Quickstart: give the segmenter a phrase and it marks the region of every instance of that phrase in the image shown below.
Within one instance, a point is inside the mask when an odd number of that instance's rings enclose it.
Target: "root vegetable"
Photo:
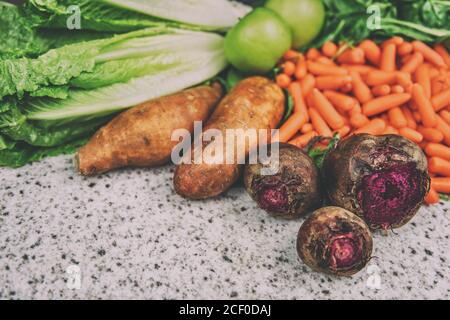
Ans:
[[[259,163],[254,165],[247,165],[245,169],[244,180],[245,186],[247,191],[250,195],[259,205],[263,209],[273,216],[289,219],[294,219],[303,216],[318,206],[321,200],[319,188],[319,173],[312,159],[301,149],[289,144],[280,144],[279,159],[280,171],[274,175],[262,175],[262,169],[269,169],[270,164],[264,165]]]
[[[128,166],[147,167],[162,165],[169,162],[172,150],[179,142],[171,141],[171,136],[174,130],[181,129],[193,130],[195,121],[203,121],[207,119],[220,100],[222,92],[220,85],[198,87],[148,102],[122,113],[95,134],[85,147],[80,149],[76,157],[80,173],[84,175],[91,175],[103,173],[115,169]]]
[[[373,245],[372,237],[369,229],[362,219],[356,215],[344,209],[337,207],[328,207],[317,210],[309,217],[301,227],[298,234],[297,243],[297,248],[298,254],[303,261],[315,271],[338,276],[351,276],[363,269],[371,258]]]
[[[378,137],[364,134],[353,136],[341,142],[325,159],[323,168],[327,192],[332,204],[342,207],[355,213],[364,218],[371,229],[382,229],[399,228],[412,219],[416,214],[429,190],[430,180],[427,169],[427,161],[425,155],[417,145],[402,137],[394,135],[387,135]]]
[[[204,128],[204,133],[211,129],[219,130],[225,138],[227,129],[253,129],[257,130],[265,129],[270,136],[270,129],[275,129],[281,121],[284,113],[285,98],[281,89],[274,82],[262,77],[251,77],[240,82],[221,102]],[[204,199],[213,197],[221,194],[231,187],[241,174],[244,165],[237,164],[239,159],[235,159],[234,164],[208,164],[206,160],[199,164],[193,163],[177,165],[174,177],[174,183],[175,191],[182,196],[191,199]],[[244,154],[248,155],[251,148],[257,145],[259,141],[249,141],[245,147]],[[226,146],[226,138],[220,150],[234,150],[238,147],[236,140],[234,146]],[[192,150],[192,159],[195,159],[195,150]],[[204,143],[203,150],[210,144]]]

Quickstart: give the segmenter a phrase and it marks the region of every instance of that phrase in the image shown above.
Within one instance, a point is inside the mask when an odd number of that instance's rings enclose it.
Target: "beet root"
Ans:
[[[364,219],[372,230],[378,229],[387,230],[401,227],[411,220],[417,213],[430,187],[430,178],[428,174],[426,157],[418,146],[405,138],[396,135],[374,136],[365,134],[353,136],[340,142],[335,150],[329,153],[325,159],[323,170],[326,190],[331,203],[355,213]]]
[[[288,219],[294,219],[302,216],[315,209],[320,203],[321,199],[319,189],[319,173],[312,159],[302,150],[294,146],[287,144],[280,144],[279,155],[279,172],[274,175],[262,175],[262,170],[269,168],[269,165],[264,165],[260,163],[252,165],[247,165],[245,169],[244,180],[245,186],[247,191],[250,195],[259,205],[264,210],[273,216]]]
[[[373,245],[372,237],[369,229],[363,220],[356,215],[344,209],[336,207],[325,207],[314,212],[312,216],[308,218],[299,230],[297,241],[297,248],[298,254],[303,261],[315,271],[338,276],[351,276],[363,269],[371,258]]]

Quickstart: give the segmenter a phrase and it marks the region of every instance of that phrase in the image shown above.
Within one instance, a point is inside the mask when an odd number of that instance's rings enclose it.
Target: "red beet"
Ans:
[[[259,205],[263,209],[273,216],[289,219],[297,218],[315,209],[320,203],[321,199],[319,189],[319,176],[318,171],[312,159],[302,150],[292,145],[286,144],[280,144],[279,155],[279,161],[280,169],[277,174],[267,176],[261,174],[262,170],[270,167],[259,163],[254,165],[247,165],[245,170],[244,181],[246,189],[250,195]]]
[[[325,159],[323,168],[325,187],[331,203],[355,213],[364,218],[371,229],[388,229],[401,227],[413,218],[419,209],[430,187],[430,178],[428,174],[426,157],[418,146],[405,138],[395,135],[389,135],[377,137],[365,134],[353,136],[340,142],[335,150],[329,153]]]
[[[325,207],[314,212],[312,216],[308,218],[299,230],[297,241],[297,250],[300,257],[305,263],[314,270],[320,272],[340,276],[350,276],[362,270],[370,260],[373,246],[372,237],[369,229],[362,219],[356,215],[344,209],[336,207]]]

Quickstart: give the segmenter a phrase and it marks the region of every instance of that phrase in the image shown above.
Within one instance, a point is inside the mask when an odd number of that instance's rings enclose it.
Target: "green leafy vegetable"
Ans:
[[[323,165],[323,162],[328,153],[334,149],[336,147],[340,140],[340,138],[339,134],[335,134],[333,138],[330,141],[326,149],[320,148],[314,148],[314,145],[309,151],[308,149],[308,153],[318,168],[321,169]]]

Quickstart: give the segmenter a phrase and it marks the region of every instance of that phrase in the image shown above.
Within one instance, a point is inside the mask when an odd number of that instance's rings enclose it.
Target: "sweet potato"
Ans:
[[[172,132],[177,129],[185,129],[193,131],[195,121],[203,121],[207,119],[221,98],[222,92],[220,85],[198,87],[148,102],[131,109],[119,115],[108,124],[97,132],[87,145],[80,149],[76,157],[78,163],[79,171],[84,175],[91,175],[103,173],[118,168],[130,166],[143,167],[151,167],[169,163],[172,150],[179,142],[171,141]]]
[[[269,135],[271,129],[275,129],[283,117],[285,97],[282,91],[274,82],[262,77],[253,77],[241,81],[221,102],[204,128],[203,133],[211,129],[219,130],[225,137],[227,129],[266,129]],[[199,200],[213,197],[221,194],[231,187],[241,174],[243,166],[234,161],[235,164],[220,163],[216,164],[209,164],[204,161],[200,164],[194,162],[195,157],[193,156],[190,163],[177,166],[174,177],[174,186],[177,193],[186,198]],[[245,156],[249,153],[250,149],[258,144],[258,141],[249,141],[245,147]],[[223,150],[231,146],[226,146],[226,141],[223,141]],[[209,143],[203,143],[203,151]],[[233,148],[237,149],[236,142]],[[194,149],[190,152],[194,155]]]

